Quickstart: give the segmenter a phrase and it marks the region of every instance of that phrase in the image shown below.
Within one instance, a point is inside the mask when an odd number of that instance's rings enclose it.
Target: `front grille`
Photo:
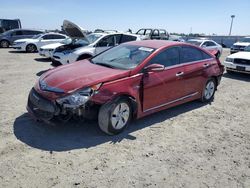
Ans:
[[[234,63],[236,64],[249,65],[250,65],[250,60],[242,59],[234,59]]]
[[[31,89],[28,100],[28,106],[35,116],[40,119],[44,119],[48,120],[52,119],[54,115],[56,110],[56,106],[52,102],[47,99],[46,99],[40,95],[40,94],[36,92],[34,88]]]
[[[244,50],[245,46],[235,45],[231,48],[233,49],[238,50]]]

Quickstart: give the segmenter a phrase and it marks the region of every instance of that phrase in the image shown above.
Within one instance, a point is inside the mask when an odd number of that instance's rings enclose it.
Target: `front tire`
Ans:
[[[132,109],[130,103],[125,99],[119,99],[105,104],[100,108],[98,116],[98,123],[101,130],[106,133],[110,135],[113,135],[121,133],[128,125],[131,119]]]
[[[28,44],[26,47],[26,52],[31,53],[33,53],[37,51],[37,49],[36,45],[32,44]]]
[[[215,92],[216,88],[216,82],[214,78],[210,78],[206,83],[204,89],[203,88],[202,102],[210,102],[214,97]]]
[[[2,40],[0,43],[0,47],[4,48],[8,48],[10,44],[9,43],[7,40]]]

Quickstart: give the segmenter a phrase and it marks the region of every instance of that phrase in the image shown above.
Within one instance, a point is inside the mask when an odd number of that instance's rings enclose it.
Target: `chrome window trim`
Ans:
[[[165,70],[166,70],[178,67],[192,64],[200,63],[208,61],[214,60],[214,58],[210,58],[208,59],[199,60],[195,61],[182,63],[176,65],[165,67],[164,71]]]
[[[190,94],[180,98],[174,100],[160,105],[147,109],[144,111],[142,112],[147,112],[158,108],[166,106],[172,104],[176,102],[178,102],[185,99],[192,97],[198,94],[200,92],[197,92]]]

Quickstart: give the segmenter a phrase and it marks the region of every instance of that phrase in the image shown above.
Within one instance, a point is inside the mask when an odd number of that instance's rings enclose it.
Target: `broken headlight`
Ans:
[[[101,83],[96,85],[95,85],[91,87],[88,87],[82,90],[76,92],[72,94],[62,98],[60,98],[56,100],[60,105],[64,105],[66,107],[77,107],[85,104],[99,89],[101,87]]]

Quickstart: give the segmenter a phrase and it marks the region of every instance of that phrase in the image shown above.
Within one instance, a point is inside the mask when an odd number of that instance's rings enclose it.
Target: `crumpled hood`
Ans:
[[[238,42],[233,45],[240,46],[245,46],[245,47],[250,45],[250,43],[248,42]]]
[[[234,58],[245,59],[250,60],[250,52],[239,52],[232,54],[229,56],[227,57],[231,58],[236,59]]]
[[[17,43],[22,42],[38,42],[38,40],[36,39],[27,38],[25,39],[20,39],[13,41]]]
[[[83,60],[70,64],[61,66],[48,71],[41,76],[40,80],[48,86],[53,88],[57,88],[62,90],[66,93],[71,93],[79,89],[97,84],[106,82],[129,76],[130,71],[128,70],[124,70],[114,69],[98,65],[92,63],[87,60]],[[40,88],[38,87],[36,86],[36,88]]]

